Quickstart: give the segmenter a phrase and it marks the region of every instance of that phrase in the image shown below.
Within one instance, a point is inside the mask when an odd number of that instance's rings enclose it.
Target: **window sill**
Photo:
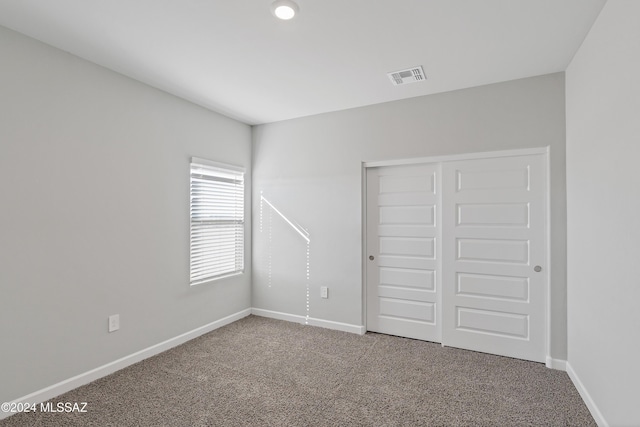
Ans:
[[[232,273],[230,273],[225,275],[219,276],[212,278],[208,278],[192,283],[190,283],[190,286],[198,286],[204,284],[206,284],[219,281],[223,279],[229,278],[242,275],[244,274],[244,270],[241,271]]]

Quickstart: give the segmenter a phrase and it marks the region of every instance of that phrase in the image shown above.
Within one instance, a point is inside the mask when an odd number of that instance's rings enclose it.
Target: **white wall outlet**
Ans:
[[[108,331],[111,332],[117,331],[120,327],[119,316],[119,314],[117,314],[109,316],[108,321]]]
[[[324,299],[328,298],[328,287],[324,286],[322,286],[321,289],[321,298],[325,298]]]

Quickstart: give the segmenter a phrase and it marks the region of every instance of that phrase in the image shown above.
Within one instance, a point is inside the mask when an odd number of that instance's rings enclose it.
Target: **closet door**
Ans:
[[[439,321],[439,272],[437,228],[438,197],[438,165],[427,164],[392,167],[371,168],[367,170],[367,221],[366,288],[367,300],[366,309],[367,329],[371,331],[431,341],[440,342],[441,332]]]
[[[522,156],[448,162],[442,164],[443,290],[442,336],[444,345],[474,350],[541,362],[545,362],[546,350],[546,174],[546,155],[528,155]]]

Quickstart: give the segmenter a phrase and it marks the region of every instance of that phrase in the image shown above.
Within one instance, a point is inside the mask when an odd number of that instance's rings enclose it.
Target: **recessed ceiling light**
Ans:
[[[277,0],[272,3],[271,8],[273,14],[278,18],[284,20],[290,20],[296,15],[299,10],[298,5],[294,1],[290,0]]]

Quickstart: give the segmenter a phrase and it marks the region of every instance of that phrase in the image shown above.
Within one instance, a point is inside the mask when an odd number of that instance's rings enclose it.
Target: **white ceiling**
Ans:
[[[293,21],[279,21],[270,12],[271,0],[0,0],[0,24],[118,72],[249,124],[259,124],[561,71],[565,70],[607,0],[297,0],[301,12]],[[427,81],[403,86],[392,86],[385,73],[422,64]]]

